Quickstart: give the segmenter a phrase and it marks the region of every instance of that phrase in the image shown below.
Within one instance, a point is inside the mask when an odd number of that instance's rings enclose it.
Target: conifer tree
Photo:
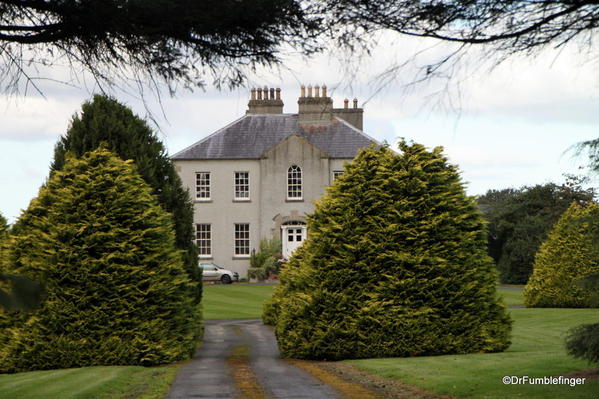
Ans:
[[[163,144],[145,121],[136,116],[129,108],[112,98],[101,95],[95,95],[93,101],[83,103],[81,115],[75,115],[66,134],[60,138],[55,147],[54,158],[51,168],[51,174],[63,168],[67,151],[79,157],[103,144],[123,160],[131,159],[135,162],[142,177],[152,188],[162,207],[173,215],[177,248],[185,250],[185,267],[190,279],[197,282],[191,293],[199,304],[201,297],[201,275],[198,268],[197,248],[194,243],[193,222],[193,204],[176,171],[174,165],[168,156]]]
[[[599,250],[593,241],[599,232],[599,204],[593,203],[583,206],[573,203],[557,222],[547,239],[541,246],[536,256],[533,273],[524,290],[525,304],[529,307],[592,307],[591,300],[593,293],[579,286],[577,281],[590,274],[599,272]]]
[[[0,213],[0,237],[2,237],[4,233],[6,233],[8,230],[8,222],[4,216]]]
[[[62,169],[54,172],[19,221],[20,228],[11,239],[6,265],[11,273],[24,276],[43,283],[45,289],[44,300],[39,309],[32,313],[9,313],[10,327],[0,330],[0,371],[5,372],[100,365],[155,365],[188,358],[194,349],[201,324],[199,306],[189,294],[192,283],[183,268],[183,252],[176,249],[171,217],[159,205],[151,189],[139,175],[133,161],[124,161],[105,149],[101,148],[88,153],[81,158],[67,157]]]
[[[338,359],[501,351],[508,348],[511,322],[496,294],[496,270],[486,251],[486,235],[483,223],[472,198],[466,196],[456,167],[448,164],[439,147],[429,152],[421,145],[401,142],[399,156],[386,147],[364,149],[346,168],[345,172],[328,190],[308,219],[309,236],[281,272],[281,282],[271,302],[265,306],[264,320],[276,323],[276,335],[281,353],[287,357],[334,360]]]

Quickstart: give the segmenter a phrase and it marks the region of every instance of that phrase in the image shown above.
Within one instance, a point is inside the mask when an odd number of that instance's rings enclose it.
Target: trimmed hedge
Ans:
[[[456,167],[448,164],[439,147],[428,153],[422,145],[401,142],[401,156],[384,147],[363,149],[317,204],[314,213],[308,217],[309,236],[281,272],[281,283],[276,289],[272,300],[265,305],[263,318],[266,323],[274,323],[279,347],[284,357],[337,360],[342,359],[501,351],[509,347],[511,323],[503,305],[497,301],[495,268],[486,251],[486,234],[483,223],[472,198],[466,196]]]
[[[198,266],[198,255],[193,224],[193,203],[187,190],[184,186],[164,145],[158,136],[150,127],[147,122],[134,114],[132,110],[115,99],[104,95],[94,95],[93,100],[83,103],[80,114],[74,115],[67,131],[56,143],[50,175],[64,167],[67,153],[79,157],[102,146],[113,152],[123,160],[133,160],[140,175],[151,188],[160,205],[172,217],[175,234],[175,247],[184,251],[184,264],[189,277],[195,283],[190,288],[190,295],[194,295],[196,303],[200,303],[202,295],[202,275]]]
[[[7,372],[100,365],[157,365],[191,357],[201,325],[199,306],[189,294],[192,284],[185,271],[182,251],[176,249],[171,217],[159,205],[149,186],[143,181],[131,161],[123,161],[105,149],[98,149],[87,154],[82,159],[68,158],[63,170],[55,172],[21,217],[19,231],[12,238],[4,266],[13,272],[43,282],[45,289],[45,300],[37,311],[27,314],[12,312],[8,314],[11,327],[0,330],[0,371]]]
[[[548,238],[541,246],[536,256],[533,273],[524,290],[525,303],[527,307],[571,307],[575,308],[592,307],[591,301],[593,293],[580,287],[577,282],[578,279],[590,274],[599,272],[599,251],[594,240],[599,234],[599,205],[594,203],[584,206],[573,203],[562,216],[549,234]]]

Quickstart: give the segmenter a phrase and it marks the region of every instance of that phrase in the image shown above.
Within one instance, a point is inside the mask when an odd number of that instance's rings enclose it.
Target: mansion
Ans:
[[[363,112],[354,98],[351,108],[347,98],[342,108],[334,108],[325,86],[301,87],[297,114],[283,114],[283,103],[280,96],[280,89],[268,88],[252,89],[246,115],[172,156],[175,165],[184,185],[188,188],[194,202],[194,219],[197,243],[201,260],[209,260],[224,268],[238,272],[241,277],[246,277],[251,252],[258,249],[261,239],[281,238],[284,257],[288,257],[307,237],[306,214],[313,211],[313,202],[323,194],[326,188],[344,170],[344,163],[352,160],[360,149],[377,142],[362,132]]]

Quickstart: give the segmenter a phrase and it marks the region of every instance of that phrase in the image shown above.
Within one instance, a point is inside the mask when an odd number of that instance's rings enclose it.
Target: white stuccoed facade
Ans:
[[[308,88],[308,93],[302,86],[302,94],[298,100],[299,114],[284,114],[279,89],[252,89],[252,96],[245,116],[178,153],[172,157],[184,185],[188,188],[194,202],[194,221],[201,260],[209,260],[220,266],[239,273],[241,277],[246,277],[252,250],[258,251],[261,238],[281,238],[284,256],[289,256],[309,234],[306,224],[306,215],[312,212],[315,201],[324,193],[327,186],[333,182],[336,173],[343,171],[345,163],[351,161],[359,149],[377,142],[362,132],[362,111],[355,100],[351,109],[346,100],[344,108],[335,109],[323,86],[321,97],[319,88]]]

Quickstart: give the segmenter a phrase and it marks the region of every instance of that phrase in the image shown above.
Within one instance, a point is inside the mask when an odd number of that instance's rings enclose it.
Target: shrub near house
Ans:
[[[189,357],[194,349],[200,323],[199,307],[189,293],[192,284],[185,271],[182,252],[175,249],[171,218],[158,204],[149,187],[138,174],[131,161],[123,161],[103,148],[87,153],[82,159],[68,158],[63,169],[55,172],[21,217],[18,230],[13,237],[4,266],[12,272],[43,282],[45,289],[45,299],[40,308],[31,314],[12,313],[8,315],[10,327],[0,330],[0,371],[6,372],[99,365],[156,365]]]
[[[595,241],[599,231],[599,204],[593,203],[583,206],[573,203],[567,211],[561,217],[536,255],[533,273],[524,291],[525,304],[529,307],[591,307],[590,300],[594,293],[578,287],[577,280],[592,273],[599,273],[599,251]]]
[[[281,284],[276,288],[273,299],[265,308],[264,321],[275,323],[277,340],[283,356],[332,360],[337,359],[501,351],[509,347],[511,323],[503,304],[498,303],[496,293],[496,274],[493,263],[486,253],[486,235],[482,220],[472,199],[466,196],[456,168],[448,164],[438,148],[429,153],[422,145],[401,142],[399,156],[386,147],[363,149],[317,205],[309,220],[310,236],[281,271]]]

